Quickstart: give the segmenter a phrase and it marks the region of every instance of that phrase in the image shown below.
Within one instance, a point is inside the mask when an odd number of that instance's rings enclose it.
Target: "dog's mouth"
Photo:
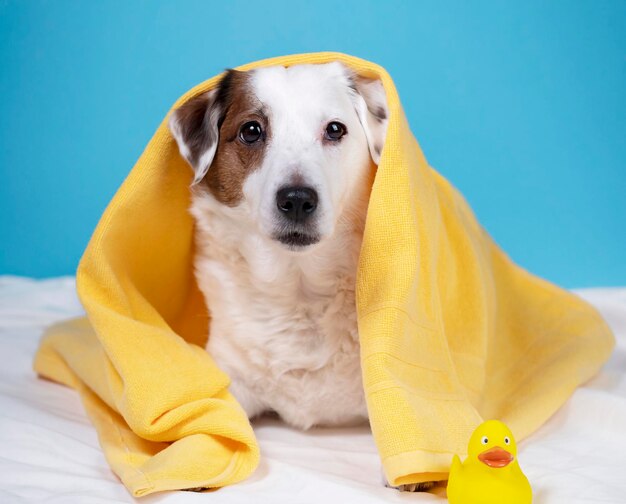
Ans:
[[[299,231],[290,231],[281,233],[275,235],[274,239],[287,246],[291,250],[296,251],[317,243],[321,240],[319,234],[306,233]]]

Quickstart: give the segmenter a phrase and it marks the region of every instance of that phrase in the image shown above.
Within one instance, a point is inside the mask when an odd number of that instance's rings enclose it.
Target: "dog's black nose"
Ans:
[[[277,191],[276,198],[277,206],[280,212],[287,218],[297,223],[303,223],[315,212],[318,202],[318,196],[316,191],[309,187],[285,187]]]

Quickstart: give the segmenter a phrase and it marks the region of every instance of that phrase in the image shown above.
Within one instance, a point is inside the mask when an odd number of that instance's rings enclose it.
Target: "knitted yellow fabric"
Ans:
[[[244,70],[262,66],[342,61],[362,75],[381,78],[387,94],[390,116],[386,142],[373,186],[358,269],[357,304],[364,382],[373,433],[388,479],[394,484],[446,478],[453,453],[464,454],[471,431],[485,418],[497,418],[507,423],[519,440],[530,434],[555,412],[579,384],[592,377],[611,353],[614,338],[595,310],[575,296],[533,276],[513,264],[482,229],[460,194],[427,164],[405,118],[394,84],[384,69],[366,61],[336,53],[316,53],[271,59],[240,67]],[[226,486],[248,477],[258,464],[259,450],[246,415],[227,390],[228,380],[202,347],[207,339],[208,315],[192,273],[193,223],[187,211],[192,172],[181,157],[164,121],[104,214],[78,267],[78,293],[89,317],[56,325],[45,334],[34,363],[39,374],[77,389],[97,430],[108,462],[136,497],[160,490]],[[186,93],[174,106],[216,86],[218,75]]]

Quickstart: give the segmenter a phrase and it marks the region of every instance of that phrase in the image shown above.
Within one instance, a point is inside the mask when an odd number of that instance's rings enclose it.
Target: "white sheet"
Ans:
[[[0,503],[71,502],[90,504],[134,501],[110,470],[99,447],[96,434],[85,415],[77,395],[70,389],[37,378],[31,369],[31,361],[43,327],[54,321],[81,314],[82,310],[74,293],[74,279],[66,278],[41,281],[0,276]],[[626,503],[626,289],[589,289],[578,292],[599,308],[616,333],[618,346],[610,361],[596,378],[578,390],[567,404],[534,436],[520,445],[519,460],[534,489],[536,504]],[[279,504],[320,503],[445,502],[443,488],[436,489],[438,494],[404,494],[382,487],[379,462],[374,443],[367,428],[326,429],[298,432],[274,420],[265,420],[254,424],[263,455],[260,467],[250,479],[235,486],[208,493],[172,492],[141,498],[142,503],[262,503]]]

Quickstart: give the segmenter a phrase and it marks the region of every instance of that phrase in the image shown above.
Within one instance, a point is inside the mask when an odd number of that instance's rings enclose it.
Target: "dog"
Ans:
[[[387,102],[382,82],[357,76],[339,61],[326,64],[265,67],[245,72],[228,69],[215,89],[192,99],[173,112],[168,123],[180,151],[194,171],[190,211],[196,221],[195,275],[211,313],[208,350],[219,367],[231,377],[230,390],[250,419],[271,411],[296,428],[349,425],[367,421],[368,416],[362,383],[355,298],[356,271],[371,185],[384,145],[388,120]],[[414,484],[402,490],[425,489]]]

